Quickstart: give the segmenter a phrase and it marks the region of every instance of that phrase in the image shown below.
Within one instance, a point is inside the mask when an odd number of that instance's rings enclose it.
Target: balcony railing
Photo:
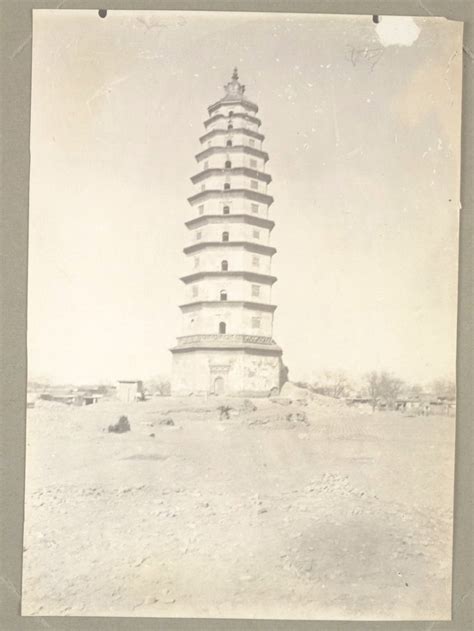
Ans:
[[[194,335],[182,336],[177,338],[178,346],[197,345],[203,345],[211,343],[214,345],[219,344],[225,345],[230,344],[256,344],[277,345],[271,337],[254,335],[234,334],[198,334]]]

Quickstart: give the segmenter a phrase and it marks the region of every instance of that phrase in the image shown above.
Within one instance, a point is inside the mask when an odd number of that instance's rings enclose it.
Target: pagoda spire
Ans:
[[[233,72],[231,79],[231,81],[224,86],[226,92],[226,96],[232,98],[242,98],[245,92],[245,85],[241,84],[239,80],[238,70],[235,66]]]

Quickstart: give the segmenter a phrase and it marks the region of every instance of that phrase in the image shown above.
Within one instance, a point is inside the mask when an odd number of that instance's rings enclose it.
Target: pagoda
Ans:
[[[182,333],[173,349],[172,395],[195,395],[267,396],[279,392],[283,376],[282,351],[273,339],[273,318],[276,307],[271,300],[271,290],[277,278],[271,274],[271,260],[276,251],[269,243],[274,223],[268,215],[273,199],[266,190],[272,179],[266,171],[268,155],[262,148],[264,137],[261,132],[257,105],[248,99],[235,69],[230,82],[225,85],[225,96],[208,108],[208,117],[204,124],[205,132],[200,138],[201,149],[196,156],[199,172],[190,179],[197,190],[188,200],[193,214],[185,224],[189,230],[190,240],[184,250],[188,263],[187,274],[181,278],[186,294],[184,304],[180,305],[183,320]]]

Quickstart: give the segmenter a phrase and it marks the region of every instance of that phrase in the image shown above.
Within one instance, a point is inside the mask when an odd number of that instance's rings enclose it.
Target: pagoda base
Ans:
[[[282,353],[279,347],[271,348],[238,348],[192,349],[186,350],[175,347],[173,351],[172,396],[187,396],[191,395],[204,396],[208,395],[225,396],[254,397],[268,396],[279,393],[283,374]]]

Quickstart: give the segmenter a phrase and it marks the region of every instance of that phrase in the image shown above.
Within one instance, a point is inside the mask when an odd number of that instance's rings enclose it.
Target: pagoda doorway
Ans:
[[[225,383],[224,382],[224,378],[221,376],[217,376],[214,380],[214,392],[213,390],[214,395],[218,396],[224,394],[224,387]]]

